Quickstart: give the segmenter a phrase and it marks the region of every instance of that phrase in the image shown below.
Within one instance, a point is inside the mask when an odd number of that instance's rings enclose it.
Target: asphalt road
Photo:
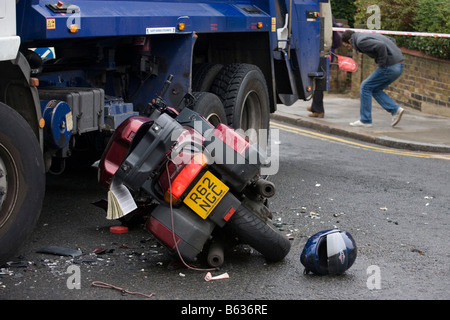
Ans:
[[[206,271],[190,270],[182,266],[139,224],[124,234],[110,234],[109,227],[120,223],[105,219],[105,212],[91,203],[106,197],[106,190],[97,184],[96,172],[93,168],[80,172],[67,172],[60,176],[48,176],[46,198],[39,222],[30,239],[9,264],[0,270],[0,299],[8,300],[182,300],[170,311],[175,314],[196,311],[186,309],[193,300],[192,305],[201,306],[204,300],[238,301],[251,300],[260,305],[270,301],[333,300],[448,300],[450,296],[450,240],[449,225],[450,161],[445,157],[385,148],[321,134],[274,122],[272,128],[278,133],[272,141],[273,150],[279,149],[280,170],[271,178],[277,188],[277,194],[270,199],[269,206],[274,215],[274,222],[284,233],[292,238],[292,248],[287,257],[280,263],[267,263],[261,255],[247,246],[241,246],[226,254],[224,266],[212,275],[228,273],[229,279],[204,281]],[[338,228],[348,231],[354,238],[358,247],[358,255],[354,264],[345,274],[338,276],[325,276],[305,275],[299,257],[307,238],[315,233],[329,228]],[[37,252],[47,246],[58,246],[81,251],[80,257],[62,256]],[[137,294],[124,293],[119,290],[94,286],[96,280]],[[208,267],[203,263],[198,263],[200,268]]]

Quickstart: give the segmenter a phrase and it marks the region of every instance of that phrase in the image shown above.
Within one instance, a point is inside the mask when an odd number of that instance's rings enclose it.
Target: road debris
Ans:
[[[128,227],[124,226],[111,226],[110,228],[110,232],[116,234],[124,234],[128,232]]]
[[[320,214],[316,212],[312,211],[311,210],[309,214],[310,218],[315,219],[320,219]]]
[[[413,249],[412,247],[411,252],[415,252],[419,254],[420,255],[425,255],[424,252],[418,249],[414,248]]]
[[[98,281],[93,281],[92,284],[92,286],[104,288],[113,289],[120,291],[122,294],[123,295],[127,294],[134,295],[139,295],[143,296],[147,298],[152,298],[150,297],[154,296],[154,293],[148,294],[141,293],[139,292],[135,292],[129,291],[119,287],[106,283]]]
[[[344,212],[339,212],[341,213],[337,213],[333,214],[334,217],[338,217],[344,215]]]
[[[214,276],[209,272],[208,272],[205,277],[205,281],[210,281],[214,280],[227,279],[229,278],[229,274],[228,273],[224,273],[220,275]]]
[[[396,221],[391,220],[390,218],[386,218],[389,223],[394,223],[392,224],[398,225],[398,222]]]
[[[82,254],[81,250],[69,248],[68,247],[52,246],[47,246],[49,247],[44,247],[38,250],[37,253],[44,253],[56,255],[61,256],[67,256],[76,257],[82,255]]]
[[[97,248],[92,251],[92,253],[98,254],[97,255],[106,253],[106,249],[102,247],[98,248]]]

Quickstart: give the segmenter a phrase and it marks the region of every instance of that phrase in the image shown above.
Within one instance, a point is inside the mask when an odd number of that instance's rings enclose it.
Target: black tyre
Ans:
[[[216,77],[210,91],[215,93],[223,102],[229,125],[236,129],[241,129],[245,131],[249,129],[259,130],[260,129],[268,129],[269,125],[270,107],[268,90],[266,82],[263,74],[257,66],[249,64],[231,64],[222,68]]]
[[[26,239],[33,229],[39,217],[45,193],[45,169],[43,159],[38,140],[28,124],[16,111],[0,102],[0,264],[6,262]]]
[[[192,94],[195,100],[194,107],[193,105],[193,110],[197,112],[208,120],[211,124],[215,126],[219,123],[227,124],[227,120],[223,105],[221,101],[215,94],[207,92],[193,92]]]
[[[238,238],[243,243],[248,244],[264,256],[267,260],[275,262],[282,260],[289,253],[291,245],[289,239],[279,232],[279,230],[275,228],[269,220],[265,222],[263,221],[244,207],[240,206],[236,211],[227,224],[227,226]]]
[[[195,65],[194,67],[192,83],[192,91],[203,92],[209,92],[213,83],[215,78],[220,71],[224,66],[220,64],[208,63],[201,63],[203,64]]]

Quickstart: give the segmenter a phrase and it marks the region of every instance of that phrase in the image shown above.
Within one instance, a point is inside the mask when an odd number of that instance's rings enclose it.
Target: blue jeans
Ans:
[[[394,102],[383,90],[398,78],[399,78],[403,71],[403,64],[396,64],[383,68],[378,67],[369,77],[362,82],[360,89],[360,121],[364,123],[372,123],[372,118],[371,114],[372,108],[372,97],[388,112],[393,115],[398,109],[399,105]]]

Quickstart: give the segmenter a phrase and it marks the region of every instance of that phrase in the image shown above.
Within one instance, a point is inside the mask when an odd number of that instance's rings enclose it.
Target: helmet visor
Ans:
[[[328,273],[332,275],[335,274],[340,274],[344,272],[347,268],[348,264],[347,249],[345,242],[340,232],[334,232],[336,233],[331,233],[327,235],[326,243],[327,245],[328,270]]]

